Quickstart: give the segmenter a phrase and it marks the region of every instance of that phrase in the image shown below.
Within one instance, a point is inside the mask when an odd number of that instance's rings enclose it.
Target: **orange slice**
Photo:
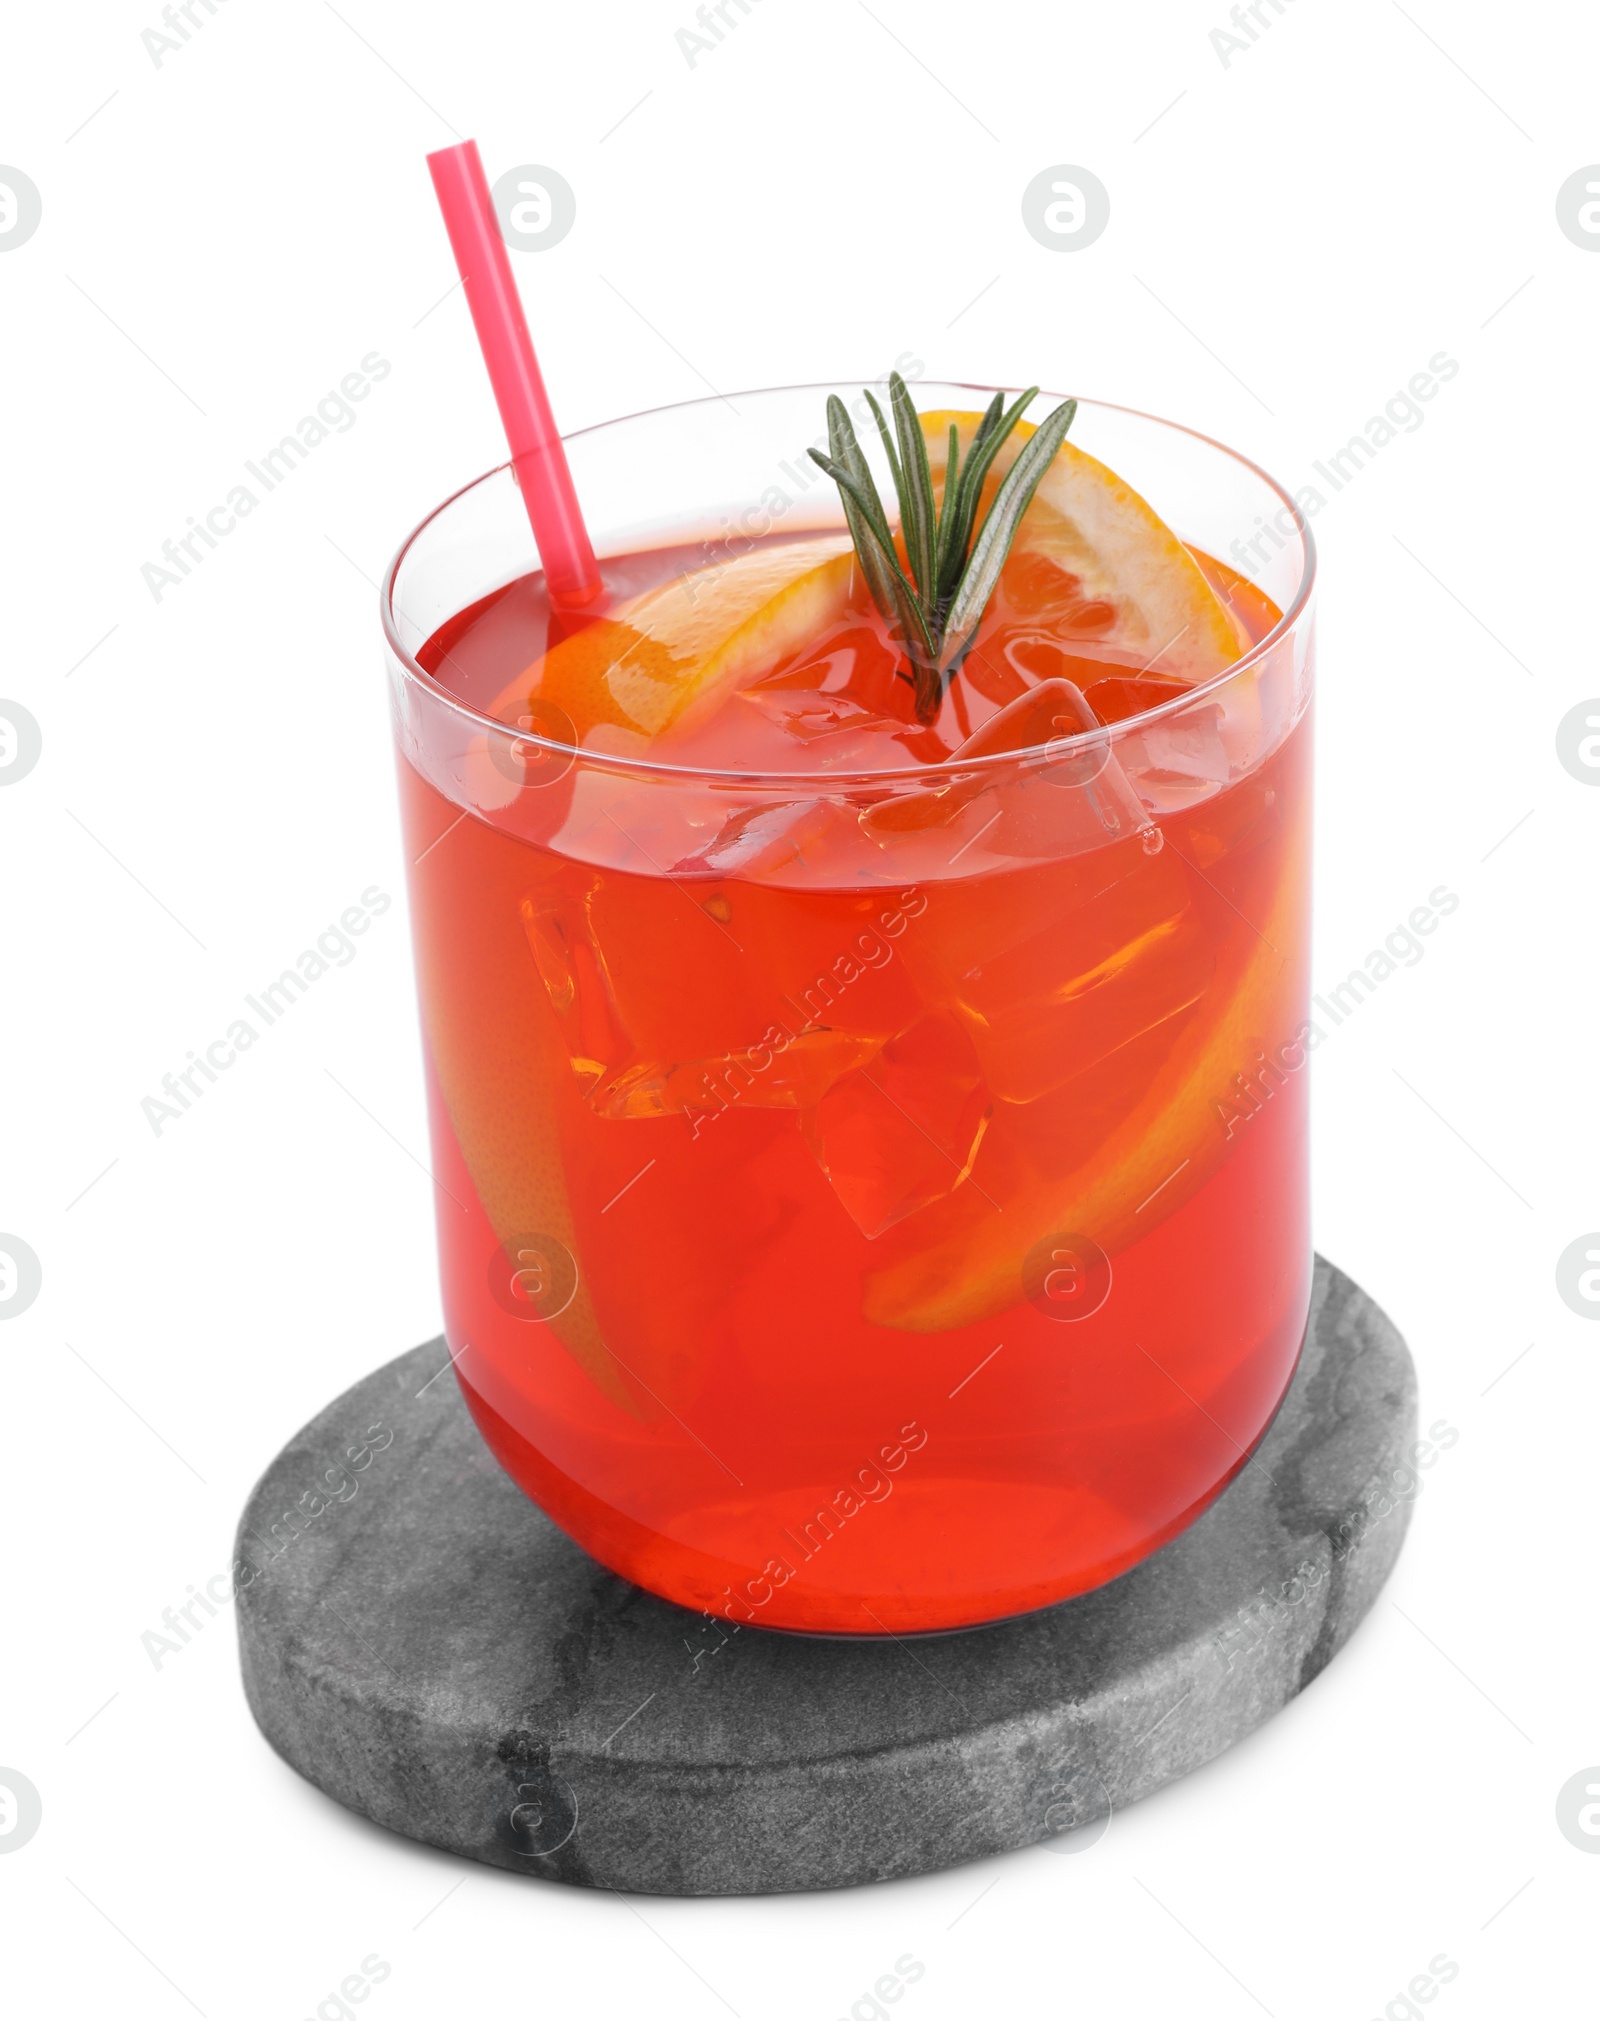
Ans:
[[[1067,441],[1050,464],[1019,527],[1001,582],[1025,596],[1048,594],[1050,577],[1071,578],[1073,600],[1101,614],[1094,635],[1098,644],[1194,684],[1212,676],[1238,658],[1249,642],[1182,542],[1138,493],[1107,467]],[[955,423],[964,458],[981,416],[940,410],[921,416],[935,489],[942,496],[950,424]],[[980,513],[1034,429],[1024,422],[1014,430],[986,477]]]
[[[508,706],[537,699],[565,711],[580,741],[602,723],[654,739],[685,714],[802,647],[846,608],[851,595],[855,559],[848,534],[836,534],[775,547],[762,547],[729,561],[694,570],[619,604],[613,612],[560,642],[519,676],[493,710],[509,721]]]
[[[1302,815],[1294,834],[1285,837],[1275,890],[1258,933],[1251,931],[1230,975],[1218,970],[1212,999],[1186,1028],[1140,1100],[1079,1168],[1051,1180],[1031,1173],[1003,1195],[1001,1212],[987,1212],[958,1232],[947,1228],[918,1251],[902,1254],[866,1278],[864,1315],[879,1325],[915,1332],[936,1332],[992,1318],[1021,1302],[1023,1259],[1045,1238],[1068,1230],[1091,1236],[1111,1256],[1144,1231],[1136,1210],[1160,1187],[1163,1218],[1190,1196],[1228,1155],[1230,1137],[1218,1111],[1240,1070],[1249,1071],[1257,1047],[1282,1044],[1292,1036],[1304,934],[1308,823]]]
[[[575,1295],[548,1328],[606,1395],[634,1416],[652,1416],[650,1401],[629,1382],[607,1347],[593,1303],[565,1179],[574,1133],[581,1122],[581,1098],[518,916],[528,902],[529,866],[521,851],[506,848],[487,825],[465,820],[453,832],[451,853],[423,854],[414,869],[414,921],[422,1018],[435,1071],[463,1158],[494,1234],[504,1246],[531,1235],[555,1241],[579,1263]]]

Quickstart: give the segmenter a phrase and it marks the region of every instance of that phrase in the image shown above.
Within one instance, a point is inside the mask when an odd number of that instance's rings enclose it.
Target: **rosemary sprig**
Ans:
[[[1077,403],[1067,399],[1037,427],[1006,474],[982,522],[976,522],[979,497],[994,460],[1040,389],[1029,387],[1008,409],[998,392],[985,412],[962,462],[956,426],[951,424],[943,496],[936,506],[921,423],[902,377],[892,372],[889,385],[893,431],[870,390],[865,395],[877,425],[895,488],[908,567],[902,567],[879,493],[842,400],[831,394],[827,406],[830,453],[807,452],[836,483],[864,579],[879,611],[899,634],[910,662],[919,721],[933,722],[947,687],[968,650],[1034,492],[1070,429]]]

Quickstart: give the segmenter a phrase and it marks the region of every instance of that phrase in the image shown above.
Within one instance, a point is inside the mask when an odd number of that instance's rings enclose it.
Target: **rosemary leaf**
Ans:
[[[949,427],[948,445],[936,540],[936,556],[937,576],[942,592],[954,519],[954,505],[960,465],[959,433],[956,423],[952,422]]]
[[[967,453],[967,460],[960,472],[951,508],[952,520],[940,582],[941,597],[947,602],[959,580],[970,543],[971,523],[978,493],[971,483],[971,468],[986,446],[999,420],[1003,407],[1003,397],[997,393],[980,420]]]
[[[973,546],[971,557],[949,610],[941,650],[941,671],[946,671],[964,654],[996,585],[1020,523],[1047,468],[1062,445],[1075,416],[1077,401],[1069,399],[1056,408],[1034,432],[1003,480]],[[1013,409],[1012,424],[1019,417]]]
[[[865,580],[873,601],[887,622],[895,623],[900,612],[896,587],[876,541],[867,537],[867,523],[860,508],[847,490],[840,488],[847,524]],[[828,429],[833,459],[868,493],[880,521],[884,516],[869,466],[859,446],[844,403],[835,394],[827,402]],[[827,468],[822,458],[811,452],[814,459]]]
[[[866,393],[895,486],[907,562],[903,567],[880,495],[843,403],[835,394],[828,399],[829,457],[812,448],[807,454],[836,483],[860,567],[878,609],[899,637],[908,659],[919,721],[935,722],[947,686],[971,644],[1034,493],[1065,439],[1076,412],[1076,400],[1065,400],[1034,431],[1010,465],[981,521],[978,515],[986,477],[1039,390],[1029,387],[1009,407],[997,392],[980,420],[963,462],[957,426],[951,424],[942,498],[936,504],[921,421],[902,377],[892,372],[889,383],[894,433],[870,390]]]
[[[908,473],[896,451],[895,443],[879,404],[869,389],[864,389],[864,394],[873,414],[890,468],[900,510],[900,522],[903,530],[909,529],[912,517],[912,505],[908,488]],[[910,554],[908,537],[908,555],[914,575],[916,571],[915,557]]]
[[[935,553],[936,524],[932,484],[922,427],[903,378],[898,372],[890,372],[889,385],[909,512],[903,516],[902,526],[912,570],[923,598],[931,603],[938,595]]]
[[[962,516],[957,527],[959,550],[964,559],[971,543],[972,528],[984,483],[996,458],[1038,391],[1036,386],[1024,391],[1009,409],[1002,411],[1000,395],[993,402],[984,421],[993,423],[984,431],[981,447],[976,441],[963,476]]]
[[[807,454],[837,483],[848,502],[853,500],[885,567],[890,586],[891,606],[883,614],[892,622],[899,622],[905,644],[918,672],[936,667],[939,649],[915,589],[905,577],[869,473],[865,487],[840,464],[812,449]],[[863,547],[858,544],[858,558],[863,556]]]

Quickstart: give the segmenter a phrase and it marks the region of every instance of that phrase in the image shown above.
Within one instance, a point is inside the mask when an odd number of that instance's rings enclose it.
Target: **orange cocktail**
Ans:
[[[1295,514],[1256,471],[1181,430],[1093,409],[1095,439],[1174,474],[1199,529],[1180,541],[1130,487],[1076,447],[1055,453],[953,671],[922,662],[880,600],[824,481],[805,492],[790,456],[759,510],[720,511],[742,454],[729,423],[684,409],[712,430],[707,497],[640,530],[614,444],[634,423],[596,431],[590,485],[618,490],[601,608],[552,612],[540,578],[500,556],[477,581],[459,563],[501,509],[472,486],[403,550],[392,586],[401,779],[430,1092],[448,1337],[468,1404],[500,1461],[549,1514],[607,1566],[683,1604],[762,1625],[858,1634],[958,1626],[1039,1606],[1112,1578],[1186,1524],[1246,1461],[1291,1376],[1309,1298],[1306,1150],[1310,558]],[[968,454],[981,400],[921,392],[933,496],[941,498],[951,423]],[[1257,541],[1258,583],[1213,559],[1233,529]],[[816,393],[757,396],[800,415]]]

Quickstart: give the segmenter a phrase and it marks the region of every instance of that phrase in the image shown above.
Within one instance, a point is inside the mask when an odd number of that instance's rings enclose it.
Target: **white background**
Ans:
[[[689,0],[579,6],[224,0],[157,66],[140,42],[155,3],[19,8],[8,24],[0,153],[43,191],[42,228],[0,261],[4,404],[5,694],[38,717],[43,759],[1,794],[7,969],[1,1224],[43,1258],[42,1295],[0,1330],[5,1585],[0,1757],[43,1793],[43,1827],[0,1866],[0,1994],[14,2011],[305,2018],[374,1951],[393,1968],[360,2011],[838,2018],[908,1950],[927,1968],[895,2013],[1375,2018],[1442,1952],[1460,1969],[1426,2009],[1444,2020],[1592,2011],[1593,1898],[1600,1869],[1556,1829],[1557,1790],[1600,1756],[1590,1549],[1600,1333],[1556,1296],[1556,1256],[1596,1224],[1594,789],[1557,764],[1556,723],[1599,690],[1594,613],[1597,259],[1557,230],[1556,189],[1600,153],[1593,9],[1290,0],[1224,65],[1221,0],[1095,6],[760,0],[692,67],[676,42]],[[601,1899],[467,1865],[364,1826],[296,1779],[253,1729],[225,1616],[154,1669],[140,1635],[225,1565],[251,1481],[290,1433],[356,1376],[440,1327],[420,1073],[403,905],[182,1119],[155,1136],[139,1104],[369,885],[403,893],[373,583],[402,533],[446,492],[504,455],[422,156],[474,134],[490,170],[550,163],[577,191],[577,226],[558,248],[512,256],[563,427],[718,389],[878,374],[910,347],[933,375],[1079,391],[1185,419],[1299,484],[1443,348],[1461,372],[1322,514],[1316,986],[1334,984],[1441,882],[1460,909],[1316,1055],[1317,1245],[1378,1296],[1415,1348],[1423,1414],[1460,1432],[1426,1477],[1401,1565],[1366,1626],[1310,1693],[1223,1760],[1124,1814],[1079,1858],[1036,1849],[912,1882],[825,1896],[707,1902]],[[373,349],[394,367],[357,413],[178,587],[154,601],[139,572]],[[1023,186],[1059,162],[1089,166],[1111,192],[1111,226],[1092,248],[1047,251],[1021,225]]]

